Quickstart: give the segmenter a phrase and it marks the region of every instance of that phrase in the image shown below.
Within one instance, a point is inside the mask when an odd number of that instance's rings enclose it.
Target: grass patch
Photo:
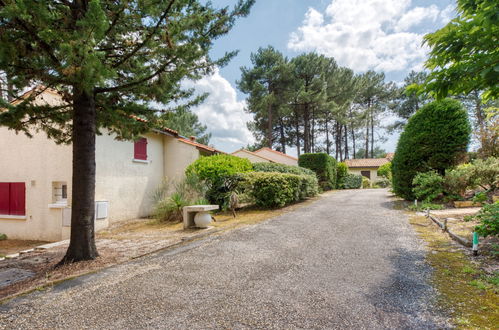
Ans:
[[[435,225],[431,225],[431,221],[425,217],[418,217],[414,216],[410,221],[418,235],[427,243],[427,247],[432,252],[427,254],[427,260],[434,270],[431,283],[439,290],[438,302],[445,310],[450,311],[452,320],[455,326],[462,329],[494,329],[499,322],[499,297],[498,274],[486,274],[476,265],[470,259],[462,250],[456,248],[449,238],[438,229]]]

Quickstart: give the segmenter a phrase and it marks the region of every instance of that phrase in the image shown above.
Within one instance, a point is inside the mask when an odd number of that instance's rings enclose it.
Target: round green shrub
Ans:
[[[443,193],[444,189],[444,177],[434,171],[430,171],[423,173],[419,173],[414,177],[413,182],[413,192],[415,197],[420,200],[430,203],[436,199]]]
[[[471,130],[467,113],[459,101],[448,99],[431,102],[423,107],[410,118],[399,139],[392,165],[392,179],[393,189],[396,194],[408,200],[414,199],[413,186],[413,180],[417,173],[434,170],[443,175],[447,169],[457,164],[465,153],[470,139]]]
[[[360,175],[350,173],[345,176],[344,184],[344,188],[347,189],[358,189],[362,187],[363,177]]]
[[[336,171],[336,177],[337,175],[336,183],[336,187],[339,189],[343,189],[344,187],[344,183],[346,175],[347,177],[348,171],[348,166],[343,162],[338,162],[337,164]]]
[[[253,169],[252,165],[248,159],[237,157],[232,155],[222,154],[205,157],[201,157],[187,167],[186,171],[186,175],[196,174],[200,179],[205,180],[211,183],[214,183],[226,176],[238,173],[242,173],[252,171]]]
[[[300,156],[297,164],[301,167],[307,168],[315,172],[319,181],[319,184],[323,190],[328,190],[336,188],[336,160],[332,157],[325,153],[308,153],[300,155]]]
[[[371,188],[372,185],[371,180],[366,177],[362,176],[362,188],[366,189],[367,188]]]

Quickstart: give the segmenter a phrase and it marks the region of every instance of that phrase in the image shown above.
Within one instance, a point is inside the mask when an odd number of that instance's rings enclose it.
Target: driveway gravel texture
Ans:
[[[0,306],[0,328],[5,329],[61,328],[68,329],[131,329],[152,328],[175,329],[296,329],[300,328],[355,329],[439,329],[450,327],[446,315],[432,305],[437,294],[428,282],[432,269],[425,263],[423,243],[417,238],[403,211],[394,210],[386,189],[346,190],[326,194],[317,201],[299,209],[262,223],[192,242],[95,273],[63,282],[51,288],[14,299]]]

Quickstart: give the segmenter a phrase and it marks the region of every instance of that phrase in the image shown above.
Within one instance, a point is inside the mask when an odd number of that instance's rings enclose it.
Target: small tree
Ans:
[[[419,110],[409,121],[399,139],[392,164],[393,188],[396,194],[410,200],[414,199],[413,189],[413,180],[417,173],[434,170],[441,175],[445,174],[445,170],[457,164],[466,151],[470,138],[471,130],[466,111],[458,101],[449,99],[431,102]]]
[[[197,79],[213,71],[215,66],[225,64],[235,53],[229,53],[219,60],[212,60],[209,55],[213,40],[227,33],[233,27],[236,18],[247,14],[254,0],[238,1],[232,11],[227,8],[217,9],[205,1],[187,0],[112,1],[104,0],[42,1],[26,0],[22,1],[0,1],[0,68],[9,78],[11,87],[6,91],[9,97],[21,101],[12,103],[0,101],[0,108],[8,109],[0,114],[0,125],[31,135],[34,130],[42,130],[58,143],[72,143],[73,154],[72,207],[70,244],[63,262],[94,259],[97,255],[94,237],[95,157],[95,137],[103,127],[123,138],[132,138],[155,124],[156,114],[149,109],[148,102],[170,105],[190,96],[194,92],[180,89],[182,79]],[[55,88],[67,102],[61,105],[39,104],[32,102],[46,88]],[[24,99],[19,98],[23,91],[35,84],[45,85]],[[147,120],[138,121],[136,117]]]

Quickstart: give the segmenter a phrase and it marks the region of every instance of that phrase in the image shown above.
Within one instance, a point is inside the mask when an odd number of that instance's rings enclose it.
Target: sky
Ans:
[[[251,115],[245,112],[245,95],[237,90],[236,82],[240,77],[242,66],[251,67],[250,54],[257,51],[259,47],[273,46],[289,58],[312,51],[334,58],[339,65],[349,67],[357,73],[373,70],[386,73],[386,81],[402,82],[410,70],[422,70],[428,49],[422,45],[422,39],[425,34],[439,29],[455,16],[455,2],[450,0],[300,0],[257,0],[248,17],[239,19],[229,34],[215,41],[211,56],[215,58],[221,57],[226,51],[239,50],[238,54],[227,66],[217,69],[213,75],[188,84],[201,92],[207,92],[211,94],[203,104],[193,109],[202,123],[208,126],[208,131],[212,133],[210,144],[225,152],[232,152],[256,141],[245,124],[252,119]],[[398,138],[398,134],[387,136],[387,141],[379,145],[387,151],[393,153]],[[235,0],[212,0],[213,5],[217,7],[232,6]],[[389,115],[382,124],[388,124],[395,119]]]

